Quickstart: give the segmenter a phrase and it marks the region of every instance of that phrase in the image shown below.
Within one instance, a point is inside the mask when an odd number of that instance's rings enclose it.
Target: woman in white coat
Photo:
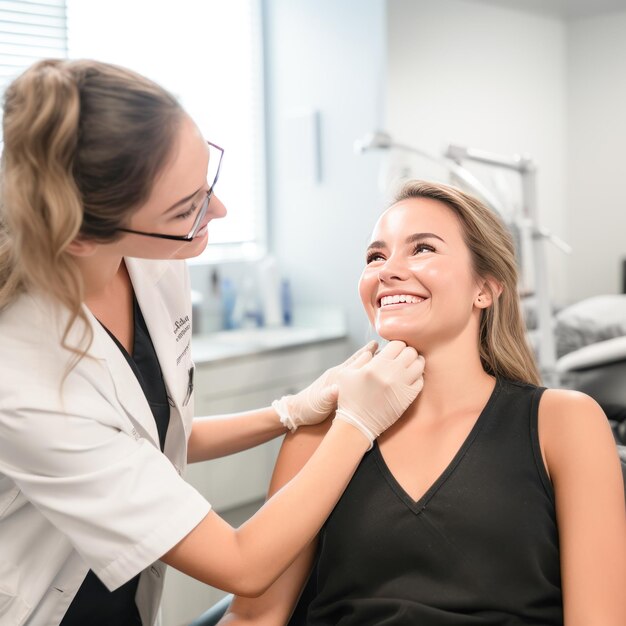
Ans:
[[[423,359],[401,342],[392,342],[373,357],[371,345],[322,377],[303,392],[280,399],[273,406],[241,415],[193,420],[193,369],[188,322],[191,316],[185,259],[199,254],[206,247],[209,222],[227,212],[213,192],[223,151],[206,141],[173,97],[151,81],[121,68],[95,62],[50,60],[37,63],[12,83],[5,94],[0,224],[0,624],[35,625],[155,624],[166,563],[206,583],[244,595],[257,595],[269,586],[318,532],[374,438],[397,420],[422,387]],[[235,530],[218,517],[201,495],[181,479],[187,462],[213,458],[256,445],[299,425],[321,422],[339,405],[327,437],[306,467],[250,520]]]

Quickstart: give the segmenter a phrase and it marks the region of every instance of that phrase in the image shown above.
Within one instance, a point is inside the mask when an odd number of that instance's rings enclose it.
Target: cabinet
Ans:
[[[283,395],[296,392],[306,386],[326,369],[343,361],[349,352],[347,340],[341,338],[268,352],[261,352],[240,357],[203,363],[196,361],[195,394],[195,412],[197,416],[244,411],[269,405],[271,401]],[[236,526],[256,509],[265,496],[281,440],[277,439],[260,446],[228,457],[190,465],[185,478],[204,495],[218,513],[230,523]],[[211,588],[169,567],[162,605],[162,626],[181,626],[188,623],[223,596],[224,592]]]

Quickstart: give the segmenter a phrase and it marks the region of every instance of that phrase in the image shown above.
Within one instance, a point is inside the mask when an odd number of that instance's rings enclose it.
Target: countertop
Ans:
[[[310,310],[294,315],[294,324],[289,326],[250,328],[195,335],[192,338],[192,358],[196,364],[209,363],[274,351],[327,341],[342,339],[347,337],[345,317],[341,311],[316,309],[315,311]]]

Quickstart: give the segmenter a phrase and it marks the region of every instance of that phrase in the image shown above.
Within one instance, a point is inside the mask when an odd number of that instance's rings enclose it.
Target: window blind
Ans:
[[[26,68],[39,59],[51,57],[62,58],[67,55],[67,25],[65,0],[16,0],[10,1],[0,0],[0,92],[4,92],[7,85]]]

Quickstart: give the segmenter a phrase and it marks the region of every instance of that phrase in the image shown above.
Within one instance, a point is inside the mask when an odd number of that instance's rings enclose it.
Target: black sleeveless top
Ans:
[[[489,400],[463,445],[445,471],[416,503],[392,476],[377,446],[367,453],[321,532],[317,557],[310,577],[289,625],[293,626],[412,625],[426,626],[515,625],[563,625],[558,538],[553,490],[542,461],[538,437],[538,401],[544,389],[499,379]]]
[[[59,626],[142,626],[135,599],[139,579],[138,575],[111,593],[90,569]],[[170,408],[166,389],[159,362],[140,308],[135,297],[133,297],[134,323],[134,336],[132,357],[113,334],[103,325],[105,329],[121,351],[139,382],[149,404],[156,422],[161,450],[163,452],[170,415]]]

